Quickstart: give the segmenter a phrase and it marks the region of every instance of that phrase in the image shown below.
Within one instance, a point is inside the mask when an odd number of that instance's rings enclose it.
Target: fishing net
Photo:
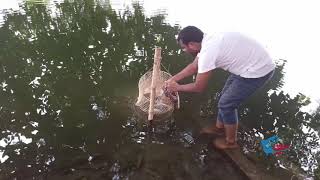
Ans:
[[[164,86],[166,81],[172,77],[169,73],[160,70],[160,59],[159,54],[155,53],[155,60],[154,64],[153,69],[145,73],[139,80],[138,86],[139,90],[139,94],[137,100],[135,104],[137,109],[143,114],[151,116],[150,115],[151,112],[152,117],[147,119],[151,120],[154,114],[155,119],[161,119],[162,117],[166,117],[170,115],[176,107],[179,108],[179,97],[178,93],[169,92]]]

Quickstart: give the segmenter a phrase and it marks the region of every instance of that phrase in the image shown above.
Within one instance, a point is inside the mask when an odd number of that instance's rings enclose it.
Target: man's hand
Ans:
[[[165,82],[165,86],[169,92],[175,92],[179,91],[179,87],[180,85],[175,81],[169,79],[169,80]]]

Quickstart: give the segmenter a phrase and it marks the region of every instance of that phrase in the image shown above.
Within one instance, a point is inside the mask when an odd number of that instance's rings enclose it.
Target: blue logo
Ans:
[[[276,154],[274,155],[279,155],[283,153],[283,151],[287,150],[289,147],[289,145],[284,145],[280,143],[280,140],[278,136],[275,135],[271,137],[261,141],[261,146],[266,155],[271,155]]]

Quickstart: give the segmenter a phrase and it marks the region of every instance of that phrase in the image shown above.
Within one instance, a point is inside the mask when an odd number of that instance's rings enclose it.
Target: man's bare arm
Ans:
[[[181,71],[177,74],[173,76],[173,77],[169,79],[177,82],[183,79],[196,73],[198,69],[198,57],[196,57],[195,60],[186,67]]]
[[[183,85],[179,85],[177,89],[178,91],[187,92],[201,92],[205,90],[207,86],[209,78],[211,74],[211,71],[208,72],[199,74],[197,74],[196,81],[193,83]]]
[[[174,92],[180,91],[185,92],[200,92],[204,91],[207,86],[210,75],[211,75],[211,71],[208,72],[202,73],[198,73],[196,79],[197,80],[193,83],[186,84],[182,85],[179,84],[175,81],[168,81],[166,85],[167,89]]]

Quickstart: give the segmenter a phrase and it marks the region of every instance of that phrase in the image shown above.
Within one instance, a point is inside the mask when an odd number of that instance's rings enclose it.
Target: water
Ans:
[[[2,18],[0,27],[0,103],[0,179],[55,179],[59,178],[70,179],[206,179],[247,179],[224,155],[212,148],[208,139],[199,137],[198,133],[200,128],[211,123],[215,116],[217,96],[227,76],[224,72],[220,71],[213,77],[207,92],[201,95],[193,94],[181,94],[181,109],[171,117],[151,128],[140,117],[135,114],[132,108],[138,94],[137,84],[140,77],[152,67],[154,45],[163,47],[163,65],[174,75],[191,61],[191,57],[181,53],[174,37],[181,27],[167,24],[164,14],[157,14],[151,17],[144,13],[143,5],[136,4],[120,11],[115,10],[107,1],[37,2],[22,2],[20,7],[14,11],[1,11]],[[239,110],[243,127],[239,135],[243,151],[273,173],[278,166],[290,167],[291,171],[319,177],[318,159],[319,153],[319,110],[312,114],[300,110],[309,103],[309,98],[299,93],[294,99],[282,92],[285,61],[279,59],[275,78],[263,89],[256,94]],[[259,138],[274,135],[275,133],[286,143],[292,146],[282,157],[265,157],[259,147]]]

